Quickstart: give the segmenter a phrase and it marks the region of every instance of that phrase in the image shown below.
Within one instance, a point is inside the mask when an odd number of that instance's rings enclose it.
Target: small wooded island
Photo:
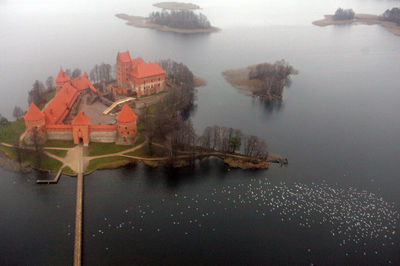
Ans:
[[[298,71],[291,66],[283,59],[272,64],[264,63],[256,65],[252,65],[245,68],[239,69],[227,70],[222,73],[225,79],[235,87],[249,92],[264,99],[271,100],[281,100],[282,98],[283,89],[289,85],[291,81],[290,76],[293,75],[298,74]]]
[[[149,28],[158,30],[183,34],[210,33],[219,31],[219,28],[213,27],[205,15],[201,13],[197,14],[191,10],[200,8],[195,5],[187,3],[167,2],[164,3],[160,3],[153,5],[164,9],[160,12],[158,11],[150,13],[148,17],[134,16],[123,14],[116,14],[116,17],[127,21],[127,25],[138,27]]]
[[[332,25],[362,24],[367,25],[380,25],[395,35],[400,36],[400,8],[394,8],[386,10],[382,15],[361,14],[357,14],[351,9],[344,9],[340,8],[336,10],[335,15],[325,15],[325,19],[314,21],[313,24],[322,27]]]
[[[153,4],[153,6],[164,9],[175,10],[194,10],[199,9],[201,8],[197,5],[191,3],[175,2],[161,2],[159,3]]]
[[[16,170],[27,170],[31,168],[47,172],[57,172],[56,181],[62,173],[69,175],[88,174],[98,169],[115,168],[140,162],[152,167],[163,165],[170,167],[194,166],[195,161],[211,157],[220,158],[230,167],[245,169],[267,169],[270,162],[286,164],[288,160],[278,155],[272,155],[268,152],[266,142],[258,137],[244,134],[241,130],[217,126],[207,127],[202,135],[196,135],[189,115],[195,107],[196,88],[196,78],[186,65],[168,59],[157,62],[146,62],[141,58],[131,58],[128,51],[117,53],[117,80],[113,79],[111,65],[107,64],[96,65],[87,75],[77,68],[73,71],[60,69],[57,78],[49,77],[46,82],[47,88],[39,81],[35,81],[27,99],[30,104],[27,113],[17,106],[14,110],[15,121],[9,121],[3,116],[0,121],[0,165]],[[37,180],[45,183],[50,180]]]

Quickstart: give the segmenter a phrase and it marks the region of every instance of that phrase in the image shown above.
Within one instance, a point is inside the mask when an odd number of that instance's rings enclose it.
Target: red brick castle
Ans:
[[[42,111],[33,103],[30,106],[24,117],[26,126],[26,132],[24,140],[28,145],[34,143],[34,138],[39,137],[41,141],[52,140],[73,140],[74,144],[82,143],[87,146],[89,142],[105,142],[121,144],[131,144],[136,133],[136,123],[137,117],[128,105],[123,106],[121,111],[116,118],[116,122],[105,124],[98,123],[92,124],[89,116],[80,110],[70,123],[68,119],[72,114],[70,110],[79,110],[83,97],[90,97],[95,98],[100,95],[88,78],[87,73],[72,80],[61,68],[58,75],[55,79],[57,92],[53,99],[48,103]],[[97,115],[101,119],[103,114]]]
[[[138,58],[132,59],[128,50],[125,52],[119,52],[117,56],[116,68],[117,70],[117,83],[119,88],[123,89],[119,91],[125,92],[125,94],[128,89],[132,92],[136,92],[137,96],[149,95],[155,93],[165,90],[165,71],[156,62],[146,63],[142,58]]]

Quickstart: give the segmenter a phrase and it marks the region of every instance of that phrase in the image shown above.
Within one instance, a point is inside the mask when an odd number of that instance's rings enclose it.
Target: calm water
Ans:
[[[223,29],[220,33],[209,35],[185,36],[129,27],[112,15],[121,12],[144,15],[153,10],[147,1],[113,1],[109,3],[70,1],[38,1],[35,5],[22,1],[0,1],[0,88],[2,95],[0,113],[10,116],[14,104],[26,106],[26,94],[34,80],[57,74],[60,64],[65,68],[80,67],[88,72],[95,63],[114,62],[117,51],[130,49],[132,55],[151,60],[169,58],[183,62],[208,82],[207,86],[198,89],[197,110],[193,118],[196,130],[201,133],[206,126],[217,124],[237,128],[266,139],[271,151],[289,157],[289,166],[285,168],[273,167],[267,171],[228,170],[221,162],[212,160],[199,163],[194,170],[184,169],[174,172],[163,169],[149,169],[141,165],[134,168],[97,172],[85,178],[84,247],[84,262],[88,264],[212,263],[227,264],[263,263],[288,264],[400,264],[400,241],[398,227],[400,200],[398,170],[400,151],[400,111],[398,107],[400,96],[400,38],[377,26],[352,26],[320,28],[310,25],[312,21],[334,11],[338,6],[351,7],[361,13],[381,13],[396,2],[388,1],[298,1],[248,1],[248,7],[239,2],[198,1],[212,22]],[[65,176],[56,186],[36,186],[36,174],[23,175],[0,170],[0,264],[68,264],[72,263],[75,195],[75,180]],[[239,92],[226,83],[220,73],[224,70],[284,58],[301,72],[294,77],[292,86],[285,91],[283,105],[267,104]]]

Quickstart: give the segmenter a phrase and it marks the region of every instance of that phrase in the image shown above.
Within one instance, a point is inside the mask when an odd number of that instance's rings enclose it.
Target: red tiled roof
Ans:
[[[55,79],[56,82],[66,82],[70,81],[70,77],[64,72],[62,68],[60,68],[60,70],[56,78]]]
[[[120,112],[117,117],[117,122],[131,122],[136,121],[137,117],[130,107],[126,104],[125,104]]]
[[[129,51],[125,51],[127,52],[118,52],[117,59],[117,60],[121,60],[119,61],[126,63],[131,62],[131,59]]]
[[[135,66],[146,62],[141,58],[139,57],[131,60],[132,66]]]
[[[84,90],[90,88],[92,91],[97,92],[97,91],[90,81],[85,74],[84,75],[76,78],[71,81],[73,82],[71,82],[73,86],[74,87],[79,91]]]
[[[27,112],[24,117],[25,120],[32,121],[36,121],[44,118],[44,115],[34,103],[31,103],[31,104]]]
[[[161,75],[165,74],[165,71],[160,67],[158,63],[154,62],[152,63],[144,63],[140,64],[135,67],[134,66],[132,70],[130,73],[131,76],[138,78],[150,77],[152,76]]]
[[[80,111],[77,115],[73,120],[71,124],[74,125],[88,125],[90,122],[90,117],[84,114],[84,112]]]
[[[62,86],[60,91],[56,94],[43,111],[45,115],[46,119],[46,123],[51,124],[55,124],[60,122],[65,116],[68,111],[67,109],[71,108],[78,94],[78,92],[71,84],[67,83]]]

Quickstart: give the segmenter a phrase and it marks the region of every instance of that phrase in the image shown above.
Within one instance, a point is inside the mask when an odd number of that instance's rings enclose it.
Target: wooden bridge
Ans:
[[[83,173],[84,169],[83,160],[83,147],[79,144],[79,154],[77,162],[78,164],[77,188],[76,195],[76,208],[75,231],[74,254],[74,266],[80,266],[82,259],[82,222],[83,200]]]
[[[53,184],[58,183],[60,177],[62,173],[63,168],[64,170],[65,165],[63,165],[59,170],[57,174],[54,179],[50,179],[48,180],[44,179],[35,181],[38,183],[36,184]]]
[[[115,102],[104,111],[103,114],[106,115],[111,111],[117,106],[123,103],[131,101],[137,99],[133,97],[128,97],[126,98],[125,98]]]

